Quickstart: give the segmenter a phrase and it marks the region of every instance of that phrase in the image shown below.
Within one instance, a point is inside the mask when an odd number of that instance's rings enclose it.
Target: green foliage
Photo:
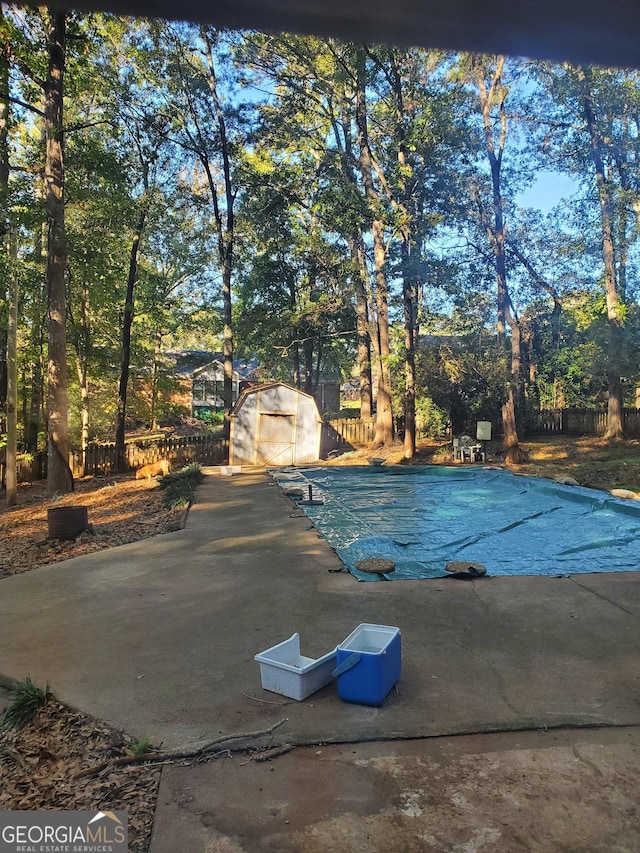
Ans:
[[[13,697],[10,704],[5,708],[0,716],[0,730],[15,729],[20,729],[33,720],[39,709],[46,705],[50,695],[49,683],[42,689],[33,684],[29,676],[25,680],[19,683],[12,689]]]
[[[416,400],[416,420],[417,430],[421,435],[433,438],[438,438],[444,435],[449,422],[449,417],[448,412],[437,406],[431,398],[425,394],[421,394]]]
[[[168,509],[179,509],[190,505],[197,487],[203,480],[202,467],[198,463],[193,463],[176,472],[160,477],[159,484],[163,492],[163,504]]]
[[[220,411],[216,411],[209,409],[201,409],[198,413],[198,419],[200,420],[209,427],[221,427],[224,422],[224,412]]]
[[[348,402],[343,402],[343,406],[339,411],[322,413],[322,415],[325,420],[341,419],[356,419],[360,418],[360,405],[359,401],[352,401]]]
[[[503,404],[508,350],[496,350],[495,260],[477,213],[492,211],[490,172],[482,164],[483,124],[474,106],[473,68],[490,71],[495,60],[370,45],[364,58],[375,203],[364,192],[358,166],[361,141],[354,129],[355,46],[302,36],[210,31],[232,163],[231,194],[236,200],[232,320],[235,353],[259,358],[265,379],[351,375],[355,352],[355,295],[358,237],[371,264],[371,221],[374,213],[383,223],[395,350],[391,364],[395,413],[402,412],[404,379],[403,306],[398,292],[403,279],[413,284],[418,329],[417,416],[429,433],[437,435],[449,420],[458,433],[477,418],[492,420]],[[127,413],[129,421],[149,422],[177,416],[175,383],[161,366],[162,349],[215,349],[222,327],[220,246],[205,163],[215,184],[221,174],[222,139],[212,98],[203,31],[194,25],[71,13],[66,72],[65,187],[69,427],[73,444],[80,443],[82,416],[90,412],[90,438],[112,439],[117,403],[124,295],[135,224],[144,209],[146,218],[138,255]],[[501,118],[508,117],[508,144],[500,164],[508,231],[507,270],[512,306],[523,327],[523,386],[529,406],[590,406],[603,402],[607,392],[608,327],[598,203],[589,136],[585,131],[580,72],[586,74],[600,128],[614,225],[624,336],[618,355],[625,399],[630,404],[640,376],[640,327],[637,272],[637,119],[640,97],[637,72],[508,61],[490,113],[497,143]],[[46,389],[46,213],[41,182],[43,151],[41,124],[25,105],[41,106],[40,80],[46,75],[46,13],[5,9],[2,34],[12,57],[9,157],[12,167],[7,206],[17,233],[20,294],[19,393],[24,416],[17,427],[28,449],[36,450]],[[576,196],[550,215],[518,209],[518,194],[538,169],[564,171],[575,177]],[[514,241],[557,294],[563,308],[558,319],[549,292],[516,257],[508,241]],[[223,220],[229,198],[218,183],[218,212]],[[371,309],[376,299],[375,275],[366,282]],[[217,427],[222,415],[210,413],[206,422]],[[6,319],[6,306],[0,297],[0,326]],[[1,273],[8,267],[0,252]]]
[[[145,738],[141,738],[129,737],[126,742],[126,746],[130,754],[134,758],[139,758],[155,750],[151,741]]]

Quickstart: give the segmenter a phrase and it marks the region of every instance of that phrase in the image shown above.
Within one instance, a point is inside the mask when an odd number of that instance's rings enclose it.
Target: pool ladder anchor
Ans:
[[[308,489],[308,494],[309,496],[307,500],[300,501],[300,505],[305,506],[319,506],[324,504],[324,501],[320,500],[313,499],[313,488],[311,484],[309,484]]]

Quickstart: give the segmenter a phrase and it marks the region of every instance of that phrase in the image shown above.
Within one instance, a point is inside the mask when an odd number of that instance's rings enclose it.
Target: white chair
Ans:
[[[461,435],[458,440],[458,452],[456,458],[459,458],[460,462],[472,461],[472,438],[468,435]]]

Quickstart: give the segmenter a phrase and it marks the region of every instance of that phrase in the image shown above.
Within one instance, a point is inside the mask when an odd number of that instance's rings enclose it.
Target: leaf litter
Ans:
[[[0,810],[96,810],[123,810],[127,812],[129,828],[129,849],[134,853],[142,853],[149,848],[160,776],[160,767],[141,764],[113,766],[113,760],[128,755],[127,737],[102,721],[69,708],[52,697],[31,722],[21,729],[0,731]],[[17,506],[0,508],[0,579],[92,552],[144,539],[183,528],[186,522],[187,510],[168,510],[163,507],[161,491],[155,482],[135,481],[131,474],[77,479],[74,492],[54,499],[47,495],[45,482],[19,485]],[[83,533],[73,541],[47,541],[49,507],[87,505],[91,530]],[[105,768],[91,778],[76,778],[82,770],[102,762]],[[10,694],[4,694],[0,707],[10,701]]]

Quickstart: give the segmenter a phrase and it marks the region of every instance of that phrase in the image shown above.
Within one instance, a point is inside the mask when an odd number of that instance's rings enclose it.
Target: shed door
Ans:
[[[295,414],[276,414],[260,413],[259,432],[256,463],[271,465],[290,465],[294,464]]]

